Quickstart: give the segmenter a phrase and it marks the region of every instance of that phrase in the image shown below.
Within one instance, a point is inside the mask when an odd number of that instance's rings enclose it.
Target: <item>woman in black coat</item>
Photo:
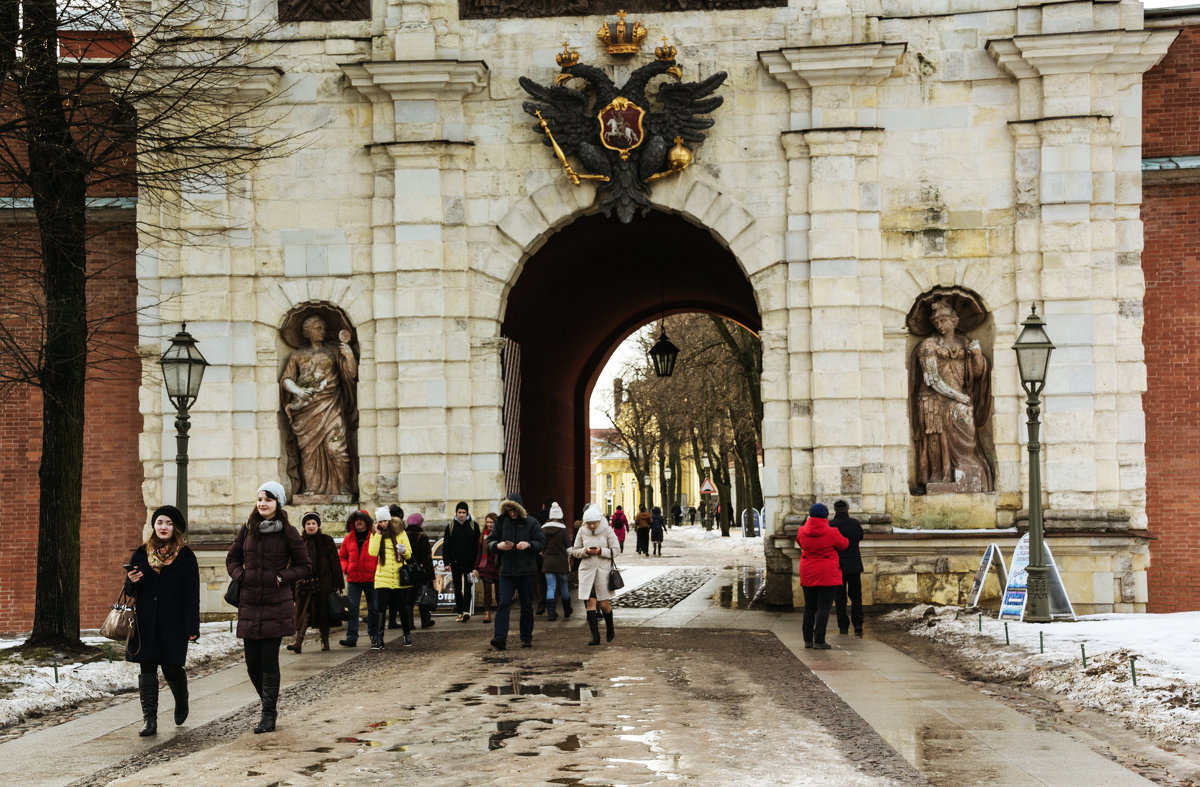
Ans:
[[[293,642],[287,646],[288,650],[301,653],[307,629],[311,625],[319,630],[323,650],[329,650],[329,634],[332,623],[328,600],[331,593],[345,589],[345,584],[341,569],[338,547],[330,536],[321,532],[321,518],[317,512],[309,511],[302,516],[303,541],[307,549],[312,567],[312,576],[295,584],[295,634]]]
[[[157,673],[160,666],[175,699],[174,720],[177,725],[183,724],[189,713],[185,664],[188,643],[199,638],[199,578],[197,561],[185,538],[186,523],[180,511],[173,506],[163,505],[152,516],[152,531],[146,542],[132,553],[124,591],[135,598],[137,622],[136,630],[127,647],[126,660],[140,663],[139,687],[144,723],[140,736],[156,735],[159,686]]]

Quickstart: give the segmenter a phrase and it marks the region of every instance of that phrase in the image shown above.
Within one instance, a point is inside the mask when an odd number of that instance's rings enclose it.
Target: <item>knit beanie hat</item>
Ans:
[[[321,518],[318,512],[314,511],[309,511],[304,513],[301,519],[301,523],[304,524],[307,520],[311,519],[315,520],[319,527],[321,526],[322,522]]]
[[[152,515],[150,520],[151,526],[161,515],[165,515],[170,518],[176,529],[180,532],[186,532],[186,521],[179,509],[171,505],[162,505],[155,510]]]
[[[375,513],[375,519],[377,522],[382,521],[391,521],[391,514],[389,506],[380,506]]]
[[[597,505],[591,503],[585,510],[582,517],[582,521],[585,523],[598,521],[601,522],[605,522],[605,518]]]
[[[810,507],[809,514],[809,518],[828,519],[829,515],[828,508],[823,504],[817,503]]]
[[[549,519],[555,521],[561,521],[563,516],[563,512],[557,501],[551,504],[549,512]]]
[[[459,510],[469,513],[469,508],[467,503],[461,501],[456,504],[455,510],[456,514]]]
[[[408,516],[406,523],[408,525],[415,525],[419,526],[423,525],[424,518],[419,512],[415,512]]]
[[[286,501],[286,495],[283,485],[276,481],[268,481],[261,485],[257,491],[262,492],[266,492],[281,505],[284,505]]]

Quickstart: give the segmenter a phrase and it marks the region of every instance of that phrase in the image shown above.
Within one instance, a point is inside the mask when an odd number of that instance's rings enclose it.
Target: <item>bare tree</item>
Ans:
[[[23,0],[0,3],[0,198],[31,206],[34,222],[11,222],[0,267],[0,386],[32,385],[40,392],[42,411],[38,553],[34,624],[27,646],[79,647],[79,575],[85,380],[103,372],[104,361],[129,360],[135,340],[105,332],[120,315],[97,307],[89,298],[89,281],[104,274],[103,266],[88,265],[88,244],[115,226],[94,222],[87,206],[91,197],[135,197],[143,204],[158,202],[177,211],[191,209],[184,186],[217,185],[245,174],[257,162],[283,154],[295,139],[271,135],[265,112],[266,90],[238,98],[236,88],[252,74],[261,74],[263,27],[254,22],[185,24],[201,18],[208,5],[200,0]],[[153,223],[138,227],[143,236],[178,237],[177,232]]]

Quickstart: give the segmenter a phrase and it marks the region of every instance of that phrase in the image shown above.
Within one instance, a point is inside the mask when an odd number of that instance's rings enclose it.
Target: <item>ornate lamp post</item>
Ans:
[[[159,361],[163,373],[169,399],[178,408],[175,423],[177,431],[177,469],[176,506],[186,518],[187,512],[187,454],[189,422],[188,410],[197,398],[205,368],[209,364],[197,348],[195,339],[186,331],[185,322]]]
[[[664,469],[664,477],[667,484],[667,488],[664,492],[663,498],[664,500],[664,504],[668,502],[668,498],[672,492],[670,483],[673,474],[672,467],[668,464]]]
[[[1022,385],[1027,393],[1029,472],[1029,514],[1030,554],[1028,568],[1026,619],[1031,622],[1050,622],[1047,576],[1048,569],[1044,559],[1044,538],[1040,472],[1040,410],[1039,395],[1044,387],[1049,359],[1054,346],[1044,330],[1045,321],[1037,315],[1035,305],[1029,317],[1022,323],[1023,327],[1013,347],[1016,352]]]
[[[645,497],[646,503],[645,503],[648,509],[652,506],[652,498],[651,477],[648,473],[643,477],[643,482],[646,492]]]

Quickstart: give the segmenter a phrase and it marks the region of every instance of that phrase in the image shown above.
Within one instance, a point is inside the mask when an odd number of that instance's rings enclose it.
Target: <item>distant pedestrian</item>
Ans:
[[[557,620],[557,599],[562,598],[564,618],[569,618],[572,612],[570,600],[568,550],[572,542],[571,529],[562,522],[563,513],[558,503],[554,502],[551,506],[548,521],[541,526],[547,543],[543,552],[543,572],[547,589],[545,601],[547,609],[547,621]]]
[[[513,594],[520,593],[520,637],[522,647],[531,647],[535,616],[533,603],[536,593],[538,564],[537,557],[545,547],[545,539],[541,525],[536,518],[527,514],[518,493],[513,492],[500,505],[500,516],[486,543],[487,551],[499,557],[498,604],[491,646],[499,651],[506,648]]]
[[[661,509],[657,506],[652,509],[652,518],[651,523],[650,538],[653,545],[653,554],[656,556],[661,556],[661,550],[665,526],[664,518]]]
[[[381,620],[380,627],[390,630],[398,630],[403,627],[400,620],[402,599],[399,587],[393,587],[382,589],[376,586],[377,605]],[[399,505],[391,504],[386,507],[391,518],[393,530],[397,533],[405,530],[405,512]]]
[[[309,511],[302,516],[303,539],[312,567],[311,575],[295,584],[295,632],[293,642],[286,648],[299,654],[309,626],[317,628],[321,639],[322,650],[329,650],[329,636],[331,621],[328,599],[331,593],[344,588],[344,581],[339,559],[338,548],[331,536],[321,532],[321,519],[319,513]]]
[[[695,523],[697,514],[697,510],[695,506],[689,506],[689,524],[694,527]]]
[[[671,514],[674,526],[680,526],[682,523],[682,508],[679,503],[675,503],[671,508]]]
[[[629,524],[624,512],[622,506],[617,506],[610,520],[610,525],[617,536],[621,552],[623,553],[623,546]]]
[[[454,518],[447,525],[443,539],[442,553],[444,562],[451,568],[455,603],[456,621],[465,622],[469,620],[473,587],[469,576],[473,571],[478,558],[478,546],[481,534],[478,524],[470,517],[467,502],[459,502],[456,506]]]
[[[606,626],[606,641],[612,641],[615,635],[608,580],[613,564],[613,559],[619,548],[615,534],[604,518],[598,507],[591,505],[584,511],[583,526],[576,535],[570,554],[580,560],[579,571],[579,597],[586,600],[587,617],[591,638],[588,645],[600,645],[599,618],[603,614]]]
[[[842,584],[838,589],[835,599],[836,616],[840,634],[847,634],[852,623],[855,636],[863,636],[863,620],[861,578],[863,567],[859,545],[863,538],[863,530],[858,520],[850,517],[848,502],[839,499],[834,505],[834,517],[830,524],[838,530],[849,542],[848,546],[839,553],[839,560],[842,577]],[[850,602],[849,616],[847,614],[847,597]]]
[[[802,633],[806,648],[831,649],[825,640],[826,628],[830,609],[842,580],[839,564],[838,552],[846,548],[849,542],[838,530],[830,526],[828,519],[828,509],[824,504],[816,503],[810,509],[808,518],[797,534],[796,542],[801,549],[799,573],[804,599],[804,610]]]
[[[277,706],[280,684],[279,649],[283,637],[295,633],[293,585],[311,574],[311,564],[308,552],[299,533],[289,522],[283,506],[286,496],[283,486],[275,481],[268,481],[259,488],[255,508],[239,531],[226,557],[227,574],[240,583],[237,636],[243,639],[245,658],[248,675],[261,699],[261,717],[254,729],[255,734],[274,731],[277,718]]]
[[[493,530],[498,517],[497,513],[489,512],[486,516],[479,543],[479,555],[475,568],[476,586],[482,586],[482,601],[484,612],[483,622],[488,623],[492,621],[492,615],[498,595],[497,583],[499,575],[499,559],[497,555],[487,549],[486,540]]]
[[[412,608],[413,602],[411,586],[402,584],[400,569],[412,556],[412,548],[401,522],[392,522],[390,508],[384,505],[376,510],[374,528],[368,546],[369,553],[378,559],[374,580],[377,595],[387,594],[390,606],[399,612],[400,622],[405,646],[412,646],[411,633],[413,626]],[[382,632],[383,616],[380,612],[380,636],[372,644],[372,650],[384,650],[384,640]]]
[[[199,634],[199,576],[197,559],[186,543],[186,520],[175,506],[165,505],[155,510],[151,518],[151,532],[146,542],[133,551],[126,574],[125,593],[135,598],[137,626],[126,650],[126,661],[140,663],[139,690],[144,726],[139,735],[144,737],[156,735],[159,690],[158,671],[160,666],[174,698],[174,722],[182,725],[190,712],[185,662],[188,643],[197,641]]]
[[[350,514],[347,520],[347,530],[339,551],[341,566],[347,582],[347,595],[355,615],[346,623],[346,637],[338,642],[343,647],[356,647],[360,622],[359,615],[361,600],[365,594],[367,607],[367,629],[369,641],[373,643],[382,636],[379,630],[379,612],[374,585],[374,577],[378,559],[369,553],[369,543],[372,520],[368,512],[357,510]]]
[[[415,512],[407,518],[405,531],[412,548],[412,560],[421,566],[422,586],[416,588],[414,594],[419,601],[424,585],[433,586],[435,572],[432,556],[432,547],[429,539],[423,528],[423,517]],[[435,606],[423,606],[418,603],[417,607],[421,620],[421,629],[429,628],[435,625],[432,615]],[[394,519],[400,518],[403,513],[399,506],[392,505],[388,507]]]
[[[646,505],[641,505],[635,520],[636,548],[637,553],[649,557],[650,531],[653,521],[653,517],[647,510]]]
[[[537,556],[537,571],[536,582],[537,605],[536,614],[541,615],[546,614],[547,585],[543,565],[544,554],[540,552]],[[543,499],[542,507],[535,516],[538,522],[543,525],[550,520],[550,506],[555,502],[552,496],[548,496]]]

